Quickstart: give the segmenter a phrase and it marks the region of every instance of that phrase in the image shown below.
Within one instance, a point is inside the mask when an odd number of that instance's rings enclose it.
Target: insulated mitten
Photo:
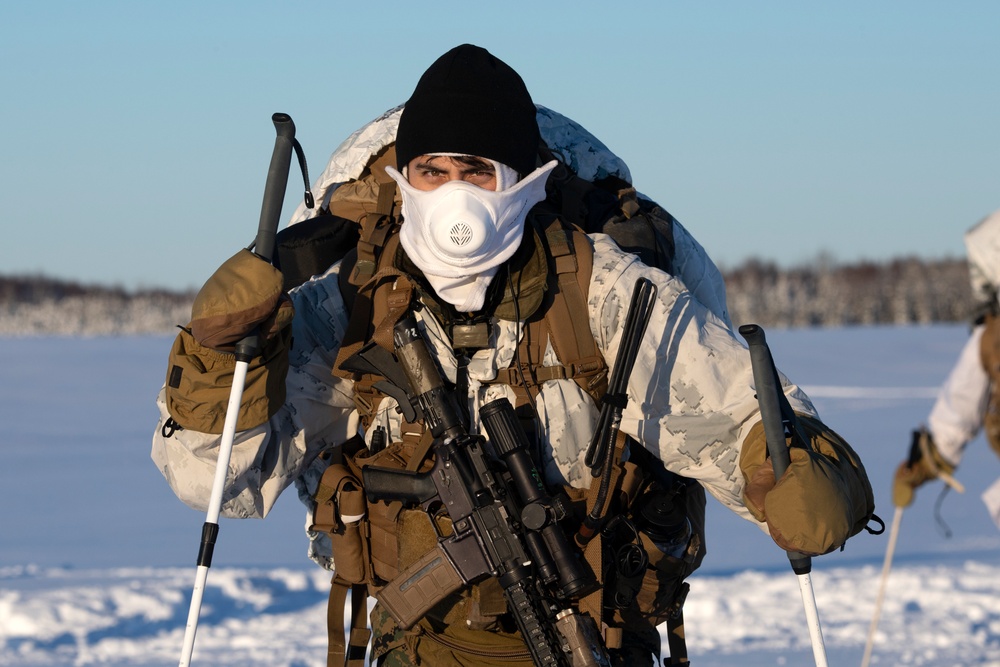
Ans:
[[[915,494],[915,489],[927,482],[936,478],[943,472],[951,475],[954,471],[954,466],[944,460],[938,451],[929,432],[922,429],[913,432],[913,444],[911,448],[911,457],[899,465],[894,475],[892,496],[894,505],[898,507],[907,507],[912,504]]]
[[[261,335],[261,352],[249,362],[237,426],[238,431],[252,428],[266,422],[284,402],[291,332],[290,324],[294,314],[291,302],[283,289],[281,272],[248,250],[241,250],[221,266],[209,279],[195,297],[190,325],[182,328],[171,349],[166,382],[166,403],[172,419],[184,428],[206,433],[218,434],[222,432],[236,364],[234,349],[237,342],[257,329]]]
[[[744,503],[756,519],[766,523],[773,540],[786,551],[795,551],[809,556],[825,554],[839,547],[865,527],[874,512],[874,496],[869,480],[859,457],[843,439],[815,418],[799,414],[798,421],[805,446],[790,446],[790,463],[782,478],[776,481],[771,461],[767,456],[766,441],[762,422],[755,424],[746,438],[741,451],[740,466],[745,480]]]
[[[263,337],[268,340],[291,322],[294,312],[291,302],[284,290],[281,271],[248,250],[244,249],[225,262],[208,280],[197,294],[192,309],[192,319],[189,326],[192,335],[198,343],[206,347],[232,353],[235,344],[259,327]]]

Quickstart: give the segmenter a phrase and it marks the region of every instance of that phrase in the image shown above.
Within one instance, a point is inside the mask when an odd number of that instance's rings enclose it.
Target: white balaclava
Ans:
[[[403,221],[400,231],[400,242],[407,255],[423,273],[437,294],[461,312],[477,311],[483,307],[488,286],[502,263],[511,257],[520,245],[527,213],[537,203],[545,199],[545,182],[558,162],[552,161],[535,170],[518,182],[516,170],[490,159],[497,173],[497,191],[491,191],[460,180],[450,181],[428,192],[414,188],[400,172],[388,166],[385,170],[401,188]]]
[[[544,198],[545,179],[556,163],[535,169],[540,139],[535,106],[520,76],[508,65],[481,47],[463,43],[441,56],[422,74],[400,117],[395,143],[397,170],[386,169],[400,186],[403,200],[403,221],[400,232],[403,249],[424,273],[437,295],[464,313],[482,309],[488,285],[502,263],[515,252],[522,238],[525,217],[529,209]],[[463,181],[449,182],[432,191],[415,190],[401,174],[412,160],[422,155],[477,156],[494,164],[497,176],[497,191],[488,191]],[[518,174],[527,175],[518,183]]]

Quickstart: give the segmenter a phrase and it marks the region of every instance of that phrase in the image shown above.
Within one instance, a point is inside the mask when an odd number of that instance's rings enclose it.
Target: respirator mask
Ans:
[[[401,173],[391,167],[386,167],[386,173],[395,180],[401,190],[403,222],[400,229],[400,242],[408,256],[423,273],[439,297],[451,304],[460,312],[480,311],[484,304],[487,287],[502,263],[511,257],[520,245],[527,213],[536,204],[545,199],[545,182],[558,162],[552,161],[533,172],[517,183],[507,186],[498,168],[498,191],[491,191],[460,180],[450,181],[431,191],[415,189]]]

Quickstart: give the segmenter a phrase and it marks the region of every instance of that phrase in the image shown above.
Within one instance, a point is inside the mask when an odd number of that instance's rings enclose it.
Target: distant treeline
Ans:
[[[924,323],[969,321],[974,307],[967,262],[963,259],[930,260],[915,258],[898,259],[882,263],[865,262],[838,265],[820,258],[811,265],[781,270],[775,264],[753,260],[725,273],[728,303],[734,324],[753,322],[766,326],[794,327]]]
[[[753,322],[770,327],[801,327],[949,322],[968,321],[973,307],[966,260],[951,259],[933,260],[909,258],[877,263],[838,264],[820,259],[810,265],[793,268],[779,268],[776,264],[753,259],[724,272],[729,308],[734,325]],[[194,293],[158,289],[125,290],[118,287],[95,286],[37,276],[0,277],[0,336],[55,335],[119,335],[168,333],[189,320]]]
[[[0,336],[65,335],[128,335],[165,333],[188,321],[194,294],[163,289],[144,289],[128,291],[120,287],[91,285],[39,276],[0,277]]]

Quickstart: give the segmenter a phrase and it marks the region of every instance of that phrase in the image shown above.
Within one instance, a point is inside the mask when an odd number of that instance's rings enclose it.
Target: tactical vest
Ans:
[[[585,200],[586,185],[576,184],[578,193],[565,188],[532,211],[524,243],[509,263],[510,277],[498,275],[490,309],[495,317],[525,322],[515,364],[500,370],[493,381],[512,388],[515,406],[529,434],[533,427],[530,405],[545,382],[557,379],[574,380],[598,405],[607,390],[607,365],[590,332],[587,299],[593,260],[591,243],[582,230],[561,220],[587,214],[569,210],[570,202]],[[373,594],[433,546],[436,536],[424,511],[407,509],[398,502],[368,502],[364,495],[361,470],[368,465],[419,471],[429,469],[432,438],[422,424],[402,419],[395,442],[376,432],[368,444],[358,439],[344,446],[340,462],[334,453],[316,494],[317,507],[312,528],[330,534],[336,570],[330,600],[330,665],[361,664],[369,638],[360,606],[354,610],[350,642],[344,643],[342,612],[347,590],[354,587],[353,600]],[[355,249],[343,259],[339,282],[351,315],[348,330],[333,372],[353,382],[355,403],[364,431],[369,432],[382,403],[389,395],[382,375],[343,368],[344,362],[372,339],[390,350],[392,327],[418,296],[445,328],[455,347],[472,347],[488,333],[489,320],[467,320],[438,302],[399,249],[395,184],[375,166],[393,161],[392,149],[379,157],[359,181],[337,189],[330,201],[331,214],[360,220],[360,231]],[[691,526],[690,536],[679,555],[666,555],[645,535],[625,536],[627,543],[650,554],[644,571],[624,571],[612,550],[623,550],[613,530],[589,543],[584,556],[602,587],[577,604],[602,624],[609,649],[620,647],[622,628],[644,626],[656,636],[655,625],[670,620],[671,658],[685,661],[681,609],[688,585],[682,581],[704,557],[704,493],[699,485],[666,473],[661,463],[636,444],[630,461],[616,466],[606,508],[625,517],[645,497],[668,486]],[[498,630],[507,607],[498,584],[489,579],[453,599],[444,600],[430,612],[421,632],[427,637],[435,626],[459,623],[471,629]],[[639,210],[639,203],[625,191],[613,195],[620,208],[618,219],[589,198],[595,215],[618,223]],[[592,508],[597,494],[566,487],[579,520]],[[637,242],[663,264],[672,249],[641,239]],[[400,640],[375,646],[376,656],[399,646]],[[560,363],[542,364],[549,343]],[[447,518],[437,520],[437,531],[448,534]],[[517,296],[504,289],[504,283],[520,285]],[[642,233],[655,232],[649,224]]]

